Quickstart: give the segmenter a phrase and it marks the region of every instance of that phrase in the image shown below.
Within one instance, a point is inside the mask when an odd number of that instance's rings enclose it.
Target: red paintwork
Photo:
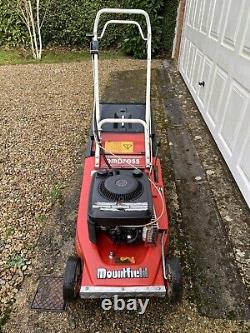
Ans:
[[[82,186],[77,223],[76,238],[76,249],[77,253],[82,259],[84,265],[84,269],[81,284],[83,286],[144,286],[165,285],[162,269],[161,242],[161,236],[159,232],[157,243],[155,246],[149,246],[142,243],[138,245],[116,245],[104,234],[100,235],[96,244],[90,242],[88,234],[87,216],[88,212],[88,204],[91,180],[91,171],[95,169],[94,162],[94,157],[85,157]],[[103,279],[97,279],[96,273],[98,268],[105,268],[108,270],[117,269],[121,269],[124,267],[130,267],[134,269],[142,267],[147,267],[149,272],[149,278]],[[120,134],[106,133],[101,136],[103,140],[107,139],[111,141],[133,141],[135,144],[135,155],[126,155],[126,157],[132,158],[137,157],[141,158],[145,165],[144,156],[144,135],[140,133],[136,134]],[[119,264],[112,262],[108,255],[110,251],[114,251],[116,256],[135,257],[135,264]],[[161,212],[161,199],[154,186],[152,186],[153,201],[157,217]],[[161,230],[168,230],[168,218],[165,206],[165,212],[158,222]],[[156,162],[158,169],[158,181],[157,186],[163,187],[163,182],[159,158]],[[165,238],[165,249],[168,245],[168,237]],[[127,164],[118,166],[129,168]],[[150,177],[153,181],[153,172]],[[147,169],[143,170],[148,173]]]

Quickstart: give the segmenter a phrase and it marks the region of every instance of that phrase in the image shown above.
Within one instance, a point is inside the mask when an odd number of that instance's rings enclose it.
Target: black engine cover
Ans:
[[[89,208],[88,213],[89,223],[101,226],[139,225],[148,223],[152,219],[153,213],[152,195],[150,183],[146,174],[138,170],[132,170],[116,169],[114,170],[101,170],[97,172],[92,176],[91,191],[89,201]]]

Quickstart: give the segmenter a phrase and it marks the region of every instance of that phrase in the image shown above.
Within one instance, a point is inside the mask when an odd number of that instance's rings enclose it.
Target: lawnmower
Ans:
[[[167,209],[165,203],[163,178],[159,156],[159,147],[152,122],[150,98],[151,82],[151,27],[149,15],[142,9],[113,9],[109,8],[98,11],[94,24],[93,33],[89,34],[90,40],[90,50],[93,66],[94,96],[92,125],[90,131],[85,158],[75,240],[76,255],[68,258],[64,275],[63,294],[65,302],[74,301],[79,295],[81,299],[100,298],[109,298],[115,295],[122,297],[148,297],[152,296],[161,297],[168,295],[171,301],[175,303],[181,300],[182,284],[181,267],[178,258],[168,256],[169,229]],[[109,24],[128,24],[135,25],[146,45],[147,51],[146,103],[110,103],[100,102],[98,64],[99,42],[103,37]],[[107,21],[104,25],[101,34],[98,36],[98,25],[102,14],[127,15],[143,15],[146,21],[147,31],[146,36],[138,21],[116,19]]]

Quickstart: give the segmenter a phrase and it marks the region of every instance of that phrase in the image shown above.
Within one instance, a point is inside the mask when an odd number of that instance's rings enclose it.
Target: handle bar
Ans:
[[[151,108],[150,104],[151,72],[151,41],[152,37],[150,19],[148,13],[143,10],[139,9],[127,9],[106,8],[99,10],[96,16],[94,24],[92,44],[93,48],[92,50],[93,60],[94,84],[94,94],[95,116],[97,126],[104,123],[104,121],[101,121],[100,111],[99,88],[98,56],[98,26],[101,15],[105,13],[108,14],[135,14],[142,15],[145,17],[147,25],[147,35],[146,39],[138,22],[129,20],[113,20],[107,21],[105,25],[99,38],[100,39],[102,38],[106,29],[108,25],[112,23],[125,24],[134,24],[137,26],[142,37],[147,43],[147,67],[146,90],[146,104],[145,121],[146,127],[144,124],[145,134],[145,140],[146,160],[147,166],[150,166],[150,139],[149,139],[151,132]],[[100,143],[96,142],[96,151],[95,155],[96,161],[95,165],[98,166],[100,161],[100,149],[99,144]],[[120,120],[113,119],[112,122],[120,122]],[[121,122],[127,122],[123,118]],[[102,128],[98,127],[99,131]]]
[[[99,10],[97,14],[95,19],[93,32],[94,36],[93,40],[94,39],[96,42],[98,39],[98,26],[100,18],[101,15],[105,13],[110,14],[135,14],[142,15],[145,17],[147,25],[147,39],[150,35],[151,37],[151,27],[150,20],[149,16],[147,12],[141,9],[130,9],[110,8],[105,8],[100,10]]]
[[[139,23],[135,21],[129,20],[110,20],[106,22],[104,26],[100,36],[99,35],[98,39],[102,39],[106,30],[107,26],[111,24],[132,24],[137,26],[141,36],[144,41],[147,41],[147,37],[144,36],[142,29]]]

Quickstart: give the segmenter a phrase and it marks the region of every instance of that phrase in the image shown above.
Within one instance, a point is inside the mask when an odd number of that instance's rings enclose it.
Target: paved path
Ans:
[[[232,256],[233,250],[230,243],[222,220],[213,197],[205,171],[203,168],[189,132],[185,118],[179,102],[179,98],[175,96],[171,82],[171,71],[167,69],[160,72],[160,87],[164,102],[166,115],[168,122],[168,136],[171,143],[170,150],[173,163],[173,167],[182,216],[184,230],[187,237],[189,252],[189,262],[192,266],[192,281],[195,289],[198,306],[202,314],[212,317],[219,318],[223,317],[243,319],[250,318],[249,307],[247,303],[247,296],[246,289],[241,280]]]

